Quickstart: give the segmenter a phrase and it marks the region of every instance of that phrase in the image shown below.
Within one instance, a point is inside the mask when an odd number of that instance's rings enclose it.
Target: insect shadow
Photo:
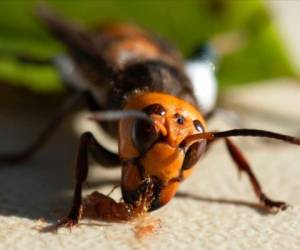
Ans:
[[[42,218],[48,221],[57,219],[57,214],[65,213],[72,199],[71,198],[73,186],[74,158],[78,143],[78,138],[72,130],[70,124],[70,119],[61,126],[42,150],[32,158],[24,163],[16,164],[8,164],[0,163],[0,215],[11,216],[33,219],[33,220]],[[24,89],[9,87],[0,82],[0,152],[13,152],[24,149],[47,124],[56,111],[56,107],[60,106],[64,99],[64,95],[35,94]]]
[[[222,205],[231,205],[242,206],[250,208],[255,210],[259,213],[263,215],[265,215],[270,214],[270,213],[266,211],[263,207],[258,204],[254,202],[250,202],[238,200],[231,199],[215,198],[211,198],[199,195],[189,194],[191,193],[186,192],[178,191],[175,196],[176,198],[183,199],[189,199],[201,202],[214,203],[216,203]],[[105,186],[115,186],[119,184],[119,180],[117,179],[106,179],[108,180],[98,181],[88,182],[89,186],[95,186],[99,188]]]
[[[184,192],[178,192],[175,197],[177,198],[184,199],[190,199],[201,202],[216,203],[222,205],[232,205],[248,207],[255,210],[259,213],[263,215],[267,215],[270,214],[270,213],[266,211],[263,207],[258,204],[257,203],[238,200],[229,199],[217,198],[211,198],[198,195],[195,195]]]

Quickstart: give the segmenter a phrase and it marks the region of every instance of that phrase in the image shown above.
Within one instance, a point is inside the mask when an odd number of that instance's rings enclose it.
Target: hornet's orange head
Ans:
[[[163,93],[151,92],[144,92],[133,95],[129,98],[124,109],[140,110],[148,114],[152,121],[139,118],[128,118],[120,120],[119,127],[119,155],[123,163],[122,172],[122,193],[125,201],[132,204],[139,202],[142,196],[146,196],[150,199],[148,210],[153,210],[160,207],[168,202],[175,194],[180,182],[186,178],[191,172],[192,168],[205,150],[206,146],[206,140],[201,140],[196,142],[187,148],[182,145],[183,140],[189,136],[195,134],[203,133],[206,129],[204,119],[200,112],[190,104],[178,98]]]

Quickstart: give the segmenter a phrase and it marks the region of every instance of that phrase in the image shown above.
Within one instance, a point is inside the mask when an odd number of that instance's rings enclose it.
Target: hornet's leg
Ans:
[[[23,161],[29,158],[37,152],[44,143],[48,140],[55,130],[60,124],[70,111],[76,104],[82,95],[82,92],[79,92],[70,97],[63,105],[59,113],[56,114],[56,115],[50,123],[41,133],[35,140],[34,142],[25,149],[23,151],[9,154],[0,154],[0,163],[15,163]]]
[[[104,167],[116,167],[121,165],[121,162],[119,156],[116,154],[111,152],[98,143],[92,135],[91,134],[88,136],[91,136],[91,142],[89,146],[89,151],[94,159],[100,164]]]
[[[83,213],[89,217],[101,217],[110,220],[128,220],[133,215],[134,211],[133,207],[129,204],[114,201],[113,199],[105,195],[95,192],[90,195],[83,205],[82,202],[82,184],[86,181],[88,173],[88,153],[93,150],[93,155],[97,155],[97,161],[106,167],[120,165],[120,161],[117,155],[108,151],[101,146],[90,132],[87,132],[81,135],[78,151],[76,165],[75,176],[76,182],[73,197],[73,203],[68,216],[59,221],[57,225],[62,226],[71,227],[77,224]]]
[[[254,129],[234,129],[225,131],[217,132],[205,132],[191,135],[184,139],[181,143],[181,147],[188,149],[192,145],[200,140],[206,140],[209,142],[209,146],[213,142],[221,138],[224,138],[228,149],[232,158],[237,165],[239,170],[243,171],[247,174],[249,178],[256,195],[261,203],[268,211],[272,212],[276,212],[287,208],[287,204],[283,202],[278,201],[274,201],[268,198],[264,193],[260,185],[252,171],[248,163],[238,148],[233,143],[228,137],[245,136],[257,137],[270,138],[281,141],[296,145],[300,145],[300,138],[295,137],[270,131]]]
[[[265,208],[270,212],[277,212],[281,210],[285,210],[287,208],[287,204],[285,202],[275,201],[274,201],[267,197],[267,196],[263,191],[259,183],[251,169],[250,165],[249,164],[241,152],[237,147],[230,139],[226,138],[225,139],[227,148],[232,158],[236,164],[238,168],[238,170],[242,172],[242,171],[246,173],[249,178],[254,191],[260,202],[263,206]]]

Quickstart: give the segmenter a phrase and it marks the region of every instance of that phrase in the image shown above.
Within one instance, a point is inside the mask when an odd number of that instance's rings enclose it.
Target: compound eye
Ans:
[[[187,152],[186,152],[184,161],[182,167],[183,170],[186,170],[193,167],[198,161],[202,155],[205,151],[206,147],[206,141],[200,141],[202,142],[197,142],[191,145]]]
[[[133,126],[132,135],[132,139],[135,146],[141,154],[144,154],[155,142],[158,139],[159,135],[155,128],[154,123],[151,122],[147,120],[141,119],[137,119],[134,124]]]
[[[159,136],[159,134],[155,128],[154,123],[151,122],[146,120],[141,119],[137,119],[134,124],[132,132],[132,139],[135,146],[135,147],[139,150],[140,154],[144,154],[157,140]],[[165,109],[161,104],[155,103],[144,108],[143,111],[149,115],[153,114],[163,116],[167,113]]]

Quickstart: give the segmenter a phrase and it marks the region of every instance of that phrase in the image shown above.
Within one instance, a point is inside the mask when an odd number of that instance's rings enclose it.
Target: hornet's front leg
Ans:
[[[91,152],[93,156],[95,156],[96,160],[105,167],[113,167],[121,164],[118,155],[112,153],[101,146],[90,132],[86,132],[81,136],[77,155],[75,177],[76,182],[73,197],[73,203],[68,216],[59,221],[57,225],[62,226],[71,227],[77,224],[83,213],[89,217],[100,217],[109,220],[128,220],[134,213],[134,209],[132,205],[121,202],[117,202],[105,195],[95,192],[89,195],[83,205],[82,198],[82,184],[86,181],[88,173],[88,153]]]
[[[269,198],[263,191],[260,184],[256,178],[249,164],[241,152],[238,148],[230,139],[226,138],[225,139],[226,145],[229,152],[232,158],[236,164],[238,168],[239,171],[244,172],[248,175],[249,178],[255,193],[260,202],[265,209],[269,212],[276,212],[287,209],[287,204],[284,202],[279,201],[275,201]]]

